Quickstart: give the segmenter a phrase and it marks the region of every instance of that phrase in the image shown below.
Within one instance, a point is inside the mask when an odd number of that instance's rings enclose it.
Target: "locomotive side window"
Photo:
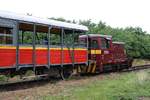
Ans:
[[[101,47],[102,49],[106,49],[110,47],[110,41],[104,38],[101,38]]]
[[[98,48],[98,41],[96,40],[92,40],[91,44],[91,48],[95,49]]]
[[[11,28],[1,27],[0,28],[0,44],[12,44],[13,40],[12,35],[12,29]]]

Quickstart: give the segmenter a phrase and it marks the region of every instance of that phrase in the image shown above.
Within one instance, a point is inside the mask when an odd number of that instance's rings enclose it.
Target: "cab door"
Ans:
[[[101,37],[100,42],[100,47],[102,51],[101,59],[102,61],[103,66],[104,65],[111,64],[112,62],[112,56],[111,43],[112,42],[111,39],[109,39]]]
[[[100,70],[101,71],[102,71],[101,60],[101,54],[102,52],[101,51],[99,43],[100,45],[100,38],[96,37],[95,38],[91,38],[90,43],[90,59],[96,61],[96,69]]]
[[[94,38],[92,38],[90,44],[90,56],[91,60],[98,60],[96,59],[100,56],[97,55],[98,49],[99,51],[98,39]]]

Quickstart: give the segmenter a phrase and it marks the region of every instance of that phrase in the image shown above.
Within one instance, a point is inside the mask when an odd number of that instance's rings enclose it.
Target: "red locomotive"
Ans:
[[[89,60],[95,62],[96,64],[96,66],[94,67],[89,66],[88,71],[88,72],[92,72],[93,73],[97,70],[99,71],[97,72],[102,72],[108,70],[119,70],[124,69],[130,67],[131,67],[132,63],[132,59],[130,59],[127,57],[123,42],[112,42],[112,36],[106,35],[92,34],[88,34],[90,35],[84,35],[80,36],[80,41],[86,41],[86,38],[88,38],[89,44],[88,48],[89,52]]]
[[[31,16],[20,15],[8,12],[0,12],[0,74],[19,74],[23,75],[29,70],[33,70],[35,73],[35,75],[40,75],[47,74],[47,75],[59,73],[63,79],[67,78],[71,75],[74,70],[81,73],[88,73],[103,72],[103,70],[114,70],[123,69],[131,66],[132,60],[128,59],[124,48],[124,44],[120,42],[112,42],[112,36],[93,34],[79,35],[88,31],[88,28],[84,26],[51,20],[38,18]]]

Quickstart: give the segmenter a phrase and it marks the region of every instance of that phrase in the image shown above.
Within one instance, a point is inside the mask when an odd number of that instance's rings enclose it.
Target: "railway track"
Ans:
[[[121,71],[123,72],[125,72],[136,71],[146,69],[150,68],[150,64],[146,64],[148,65],[141,65],[130,67],[129,69],[125,69]]]
[[[15,81],[11,82],[8,82],[0,84],[0,91],[4,89],[5,88],[9,88],[5,90],[9,90],[7,91],[12,90],[17,86],[22,86],[24,90],[24,85],[25,87],[29,85],[29,87],[30,87],[37,84],[39,85],[40,83],[40,85],[50,83],[48,82],[54,83],[62,80],[60,79],[62,78],[47,77],[49,78],[38,78],[38,77],[31,80],[26,79],[28,80],[20,80],[13,82]],[[119,72],[128,72],[142,70],[150,68],[150,64],[146,65],[144,65],[134,66],[128,69],[125,69]],[[97,75],[101,75],[99,74],[94,74]]]

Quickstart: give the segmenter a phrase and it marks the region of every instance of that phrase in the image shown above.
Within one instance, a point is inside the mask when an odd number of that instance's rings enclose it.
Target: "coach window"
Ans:
[[[98,41],[96,40],[92,40],[91,44],[91,48],[94,49],[98,48]]]
[[[33,37],[34,31],[33,33],[34,29],[34,25],[33,24],[21,23],[20,22],[19,31],[19,43],[25,45],[33,45]],[[35,40],[35,44],[38,45],[47,45],[48,43],[47,33],[48,31],[48,27],[40,25],[36,25]]]
[[[0,27],[0,44],[12,44],[12,39],[13,41],[12,36],[12,28]]]
[[[36,35],[36,44],[39,45],[48,45],[48,42],[47,33],[37,32]]]
[[[32,42],[32,34],[34,34],[30,31],[20,31],[19,34],[19,43],[25,45],[29,45],[30,44],[31,46]]]
[[[64,45],[66,45],[68,47],[79,46],[80,45],[79,42],[79,38],[78,34],[76,34],[75,30],[73,33],[73,30],[65,29],[64,32]]]
[[[110,46],[110,41],[104,38],[101,38],[101,48],[104,49],[108,49]]]
[[[50,40],[50,44],[53,45],[60,45],[61,43],[60,33],[56,34],[57,33],[52,33],[51,31]]]

